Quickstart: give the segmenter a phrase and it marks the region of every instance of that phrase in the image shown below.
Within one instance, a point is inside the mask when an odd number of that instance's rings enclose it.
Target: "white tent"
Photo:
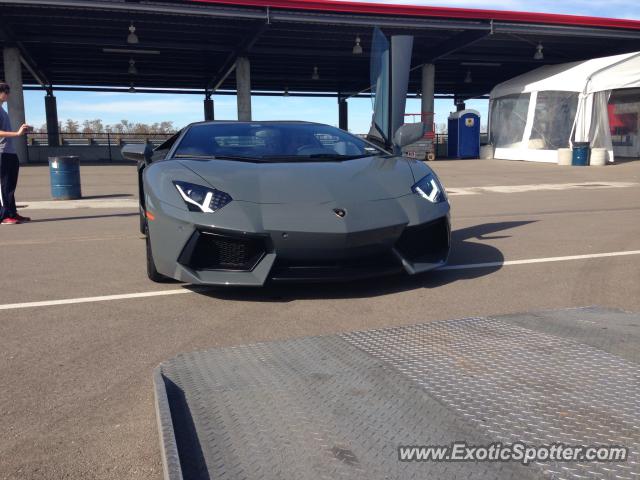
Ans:
[[[613,162],[615,155],[640,158],[640,52],[631,53],[571,63],[544,66],[497,85],[490,93],[490,115],[489,124],[490,140],[495,149],[494,158],[557,162],[557,149],[570,147],[573,142],[590,142],[591,147],[605,148],[608,153],[608,161]]]

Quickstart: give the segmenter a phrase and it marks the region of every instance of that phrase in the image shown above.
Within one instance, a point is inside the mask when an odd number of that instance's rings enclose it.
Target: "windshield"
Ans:
[[[220,124],[201,124],[190,127],[173,153],[173,158],[190,157],[200,157],[242,160],[265,161],[301,161],[344,160],[387,153],[358,137],[331,126],[315,124],[295,123],[222,123]]]

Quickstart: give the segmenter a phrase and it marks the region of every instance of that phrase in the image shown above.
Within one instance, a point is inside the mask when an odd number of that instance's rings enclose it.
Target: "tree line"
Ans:
[[[150,133],[161,134],[169,134],[177,131],[172,121],[165,121],[148,124],[128,121],[124,119],[117,123],[104,125],[101,119],[86,120],[81,123],[71,119],[58,122],[60,132],[81,134],[100,134],[104,133],[125,134],[146,134]],[[41,133],[47,133],[47,125],[43,124],[37,131]]]

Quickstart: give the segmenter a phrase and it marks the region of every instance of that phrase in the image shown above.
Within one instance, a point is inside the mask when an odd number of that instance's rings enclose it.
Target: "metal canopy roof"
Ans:
[[[349,95],[363,90],[369,85],[369,47],[373,27],[380,26],[386,34],[410,34],[415,36],[412,64],[417,67],[428,62],[436,63],[436,93],[470,97],[486,94],[495,84],[544,64],[564,62],[640,50],[640,22],[587,17],[443,8],[399,6],[308,0],[301,1],[217,0],[182,1],[86,0],[0,0],[0,46],[17,45],[24,56],[24,84],[62,86],[123,87],[175,89],[195,89],[204,93],[205,89],[236,90],[233,66],[238,55],[247,55],[251,60],[252,89],[257,91],[327,92],[333,94]],[[135,25],[139,43],[132,46],[126,42],[130,22]],[[412,72],[410,91],[417,92],[420,87],[420,72],[417,68]],[[357,34],[361,37],[364,54],[358,56],[351,53]],[[544,45],[544,61],[533,60],[538,41]],[[128,74],[129,59],[135,60],[137,75]],[[317,66],[320,79],[312,80],[312,71]],[[472,83],[464,83],[467,71],[471,71]]]

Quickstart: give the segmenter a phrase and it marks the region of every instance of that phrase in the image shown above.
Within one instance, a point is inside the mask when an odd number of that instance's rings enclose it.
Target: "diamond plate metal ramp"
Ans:
[[[547,478],[552,479],[640,479],[640,314],[591,308],[498,317],[462,319],[321,337],[312,337],[182,354],[160,365],[155,372],[156,405],[166,479],[509,479]],[[629,459],[623,463],[542,463],[525,466],[512,462],[399,462],[397,448],[401,445],[446,445],[459,440],[476,445],[521,441],[531,444],[615,444],[629,447]]]

